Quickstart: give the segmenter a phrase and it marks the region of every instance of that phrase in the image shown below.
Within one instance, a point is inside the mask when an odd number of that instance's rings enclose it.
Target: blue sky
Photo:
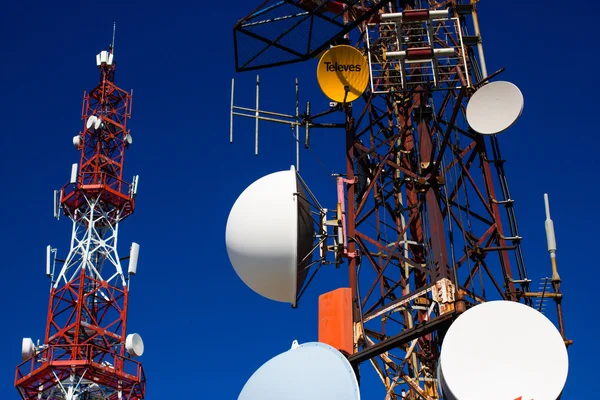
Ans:
[[[143,336],[147,348],[142,360],[148,380],[147,399],[203,398],[235,399],[248,377],[266,360],[288,349],[294,339],[304,342],[317,339],[317,297],[321,293],[347,284],[345,271],[325,270],[304,296],[298,309],[263,299],[244,286],[229,264],[225,247],[225,225],[231,205],[247,185],[267,173],[289,168],[294,162],[294,144],[288,128],[261,124],[261,155],[253,156],[253,123],[236,122],[235,144],[228,144],[230,79],[235,76],[237,104],[252,106],[255,73],[234,74],[232,25],[255,6],[253,2],[231,1],[224,5],[195,2],[116,1],[46,2],[7,0],[0,15],[3,63],[0,114],[3,123],[0,137],[3,226],[1,269],[4,287],[0,312],[0,399],[17,399],[13,383],[15,366],[20,362],[21,337],[43,338],[49,289],[44,273],[45,245],[52,244],[63,257],[68,249],[71,225],[65,217],[58,222],[52,219],[52,192],[68,181],[71,164],[79,160],[70,140],[82,127],[80,116],[83,91],[95,87],[98,77],[94,56],[110,43],[113,20],[117,22],[116,57],[118,64],[116,83],[124,89],[134,88],[133,116],[129,124],[135,142],[126,155],[125,176],[140,175],[136,213],[121,225],[121,253],[126,253],[131,240],[141,244],[138,273],[132,284],[128,326]],[[522,119],[500,139],[519,225],[528,273],[534,281],[550,274],[544,234],[543,192],[549,192],[557,236],[559,269],[562,278],[567,335],[576,342],[570,349],[570,373],[563,400],[589,395],[589,377],[599,370],[593,355],[598,353],[592,329],[598,328],[593,300],[597,215],[597,149],[600,143],[595,122],[597,100],[591,85],[595,82],[592,42],[595,26],[587,16],[599,13],[597,2],[581,1],[571,10],[564,3],[553,0],[545,2],[481,2],[479,8],[489,72],[506,67],[502,78],[518,85],[526,96]],[[261,71],[261,102],[265,109],[293,113],[295,76],[301,80],[302,101],[310,100],[314,110],[324,109],[329,101],[319,92],[315,77],[315,62]],[[343,132],[329,131],[312,135],[315,154],[327,172],[343,172]],[[335,188],[311,153],[303,151],[303,176],[324,204],[334,204]],[[364,380],[363,398],[380,398],[380,383]]]

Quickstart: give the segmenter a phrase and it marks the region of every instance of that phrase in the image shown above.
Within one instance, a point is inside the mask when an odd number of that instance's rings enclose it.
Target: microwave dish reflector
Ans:
[[[307,275],[307,268],[312,260],[311,254],[314,238],[314,228],[308,203],[293,166],[290,170],[273,173],[263,177],[253,183],[243,191],[234,204],[228,218],[226,229],[226,247],[231,264],[239,277],[247,286],[260,295],[269,299],[296,305],[297,294]]]
[[[360,393],[357,379],[351,365],[341,352],[326,344],[317,342],[311,342],[296,346],[289,350],[273,358],[263,365],[252,375],[243,388],[237,400],[360,400]]]
[[[91,129],[95,126],[97,119],[98,118],[94,115],[91,115],[88,119],[86,123],[86,127],[89,131]]]
[[[502,81],[498,81],[487,84],[476,91],[468,102],[466,113],[467,121],[472,129],[477,132],[484,135],[493,135],[501,132],[511,127],[521,115],[524,105],[524,99],[522,94],[518,87],[509,82]]]
[[[495,400],[523,398],[527,399],[556,400],[561,393],[565,385],[568,373],[568,356],[564,340],[551,321],[535,309],[520,303],[509,301],[492,301],[475,306],[459,316],[449,329],[442,344],[440,359],[439,377],[444,396],[448,400]]]
[[[76,149],[79,149],[81,145],[81,137],[79,135],[75,135],[77,136],[74,136],[72,141],[73,145]]]
[[[125,342],[127,352],[133,357],[138,357],[143,355],[144,351],[144,344],[142,339],[140,335],[136,333],[127,335],[126,340],[126,344]]]
[[[367,87],[369,80],[369,67],[365,56],[357,49],[351,46],[345,45],[340,45],[331,48],[324,53],[320,59],[317,68],[317,78],[320,88],[327,97],[333,101],[341,103],[345,102],[348,103],[353,102],[361,96]]]
[[[22,360],[27,360],[32,357],[34,352],[35,348],[34,344],[31,338],[23,338],[22,341]]]
[[[94,125],[94,129],[97,130],[102,126],[102,120],[100,118],[96,118]]]

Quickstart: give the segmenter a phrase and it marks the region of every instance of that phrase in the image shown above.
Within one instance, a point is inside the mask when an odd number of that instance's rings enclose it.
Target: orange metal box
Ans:
[[[352,354],[353,348],[352,296],[350,288],[341,288],[324,294],[319,297],[318,316],[319,314],[318,333],[318,340],[323,343],[328,344],[337,349]]]

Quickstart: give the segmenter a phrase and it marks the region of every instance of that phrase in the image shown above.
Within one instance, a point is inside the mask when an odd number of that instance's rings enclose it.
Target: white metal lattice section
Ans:
[[[119,217],[115,218],[102,208],[98,198],[86,198],[87,206],[81,215],[77,209],[78,216],[74,219],[70,251],[57,278],[53,283],[54,289],[77,278],[83,270],[88,270],[88,274],[95,279],[115,286],[119,284],[124,288],[127,284],[126,280],[117,250],[118,229]]]
[[[383,22],[375,24],[368,24],[367,37],[371,87],[373,93],[386,93],[410,90],[420,86],[429,90],[440,90],[456,88],[462,86],[459,76],[462,75],[470,87],[469,76],[467,72],[465,51],[460,25],[457,18],[441,18],[416,21],[407,21],[391,18],[386,23],[385,18]]]

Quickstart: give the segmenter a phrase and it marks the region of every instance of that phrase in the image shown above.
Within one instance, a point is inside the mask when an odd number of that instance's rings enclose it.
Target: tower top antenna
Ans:
[[[117,21],[113,22],[113,31],[112,40],[111,49],[110,49],[112,54],[114,54],[115,40],[116,22]]]

